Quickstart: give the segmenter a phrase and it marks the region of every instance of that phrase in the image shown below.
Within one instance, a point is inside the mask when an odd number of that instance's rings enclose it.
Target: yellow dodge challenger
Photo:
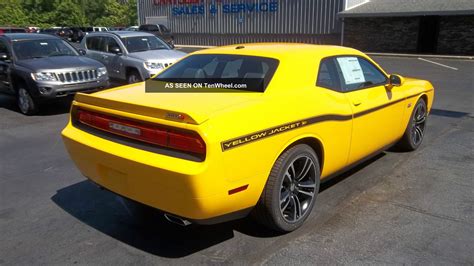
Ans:
[[[423,141],[427,119],[434,97],[434,89],[431,82],[388,74],[368,56],[357,50],[336,46],[273,43],[236,45],[198,51],[189,55],[166,69],[149,81],[90,94],[77,94],[72,106],[70,122],[62,133],[66,148],[82,174],[99,185],[132,201],[161,210],[169,221],[185,225],[192,223],[211,224],[244,217],[251,213],[259,222],[275,230],[286,232],[298,229],[308,217],[315,203],[321,181],[341,172],[395,144],[404,150],[411,151],[417,149]],[[165,84],[166,89],[153,91],[155,87],[170,79],[176,83]],[[176,80],[184,80],[185,84],[177,84]],[[241,80],[243,84],[235,84],[234,80]],[[213,81],[203,85],[203,80]]]

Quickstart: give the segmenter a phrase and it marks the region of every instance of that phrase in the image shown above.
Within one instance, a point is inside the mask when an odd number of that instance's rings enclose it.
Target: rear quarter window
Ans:
[[[329,89],[336,91],[341,91],[341,82],[337,67],[335,61],[334,63],[334,58],[326,58],[322,60],[321,61],[320,66],[319,68],[317,82],[317,86]]]

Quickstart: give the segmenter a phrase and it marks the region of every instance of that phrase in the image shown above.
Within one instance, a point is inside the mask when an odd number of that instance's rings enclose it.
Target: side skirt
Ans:
[[[324,185],[333,181],[339,177],[341,175],[347,172],[368,161],[372,159],[383,152],[391,148],[397,144],[399,140],[398,138],[397,141],[391,143],[381,148],[361,159],[339,170],[334,173],[322,178],[321,179],[321,184]]]

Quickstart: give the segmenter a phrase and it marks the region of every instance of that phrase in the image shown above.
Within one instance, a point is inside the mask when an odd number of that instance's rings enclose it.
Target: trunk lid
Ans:
[[[214,113],[227,108],[253,100],[259,99],[263,93],[248,92],[226,93],[193,93],[187,92],[165,93],[161,92],[157,93],[145,93],[145,83],[139,83],[99,92],[92,94],[77,94],[75,100],[79,102],[105,108],[157,118],[196,124],[200,124],[204,122]]]

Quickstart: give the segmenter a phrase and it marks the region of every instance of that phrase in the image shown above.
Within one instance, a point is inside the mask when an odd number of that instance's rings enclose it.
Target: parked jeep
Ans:
[[[129,83],[136,83],[148,79],[187,54],[174,50],[166,42],[151,34],[142,32],[120,31],[116,32],[110,32],[92,33],[85,36],[82,41],[80,52],[91,58],[102,62],[107,68],[110,78],[127,81]]]
[[[174,37],[171,32],[165,25],[159,24],[144,24],[139,26],[138,31],[140,31],[150,33],[156,36],[161,38],[165,41],[172,46],[174,46]]]
[[[105,66],[101,63],[80,55],[69,43],[57,37],[43,34],[4,34],[0,36],[0,91],[16,95],[19,109],[23,114],[30,115],[37,112],[41,103],[52,100],[79,92],[99,90],[108,87],[109,80]]]

